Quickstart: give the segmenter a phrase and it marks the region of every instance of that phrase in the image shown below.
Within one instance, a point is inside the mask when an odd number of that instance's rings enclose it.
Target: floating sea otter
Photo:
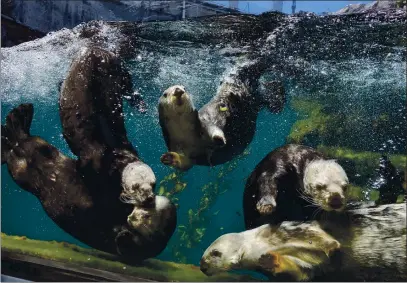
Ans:
[[[347,215],[341,214],[330,214],[326,219],[310,222],[302,222],[286,221],[276,226],[265,224],[253,229],[238,233],[231,233],[220,236],[207,248],[202,257],[200,264],[201,269],[205,274],[210,275],[231,270],[254,270],[262,273],[267,276],[273,281],[313,280],[322,282],[337,281],[384,281],[403,282],[407,280],[406,250],[406,203],[375,206],[363,205],[347,211]]]
[[[72,63],[68,74],[61,88],[60,99],[60,114],[64,136],[73,153],[79,157],[77,165],[79,171],[83,176],[84,182],[91,188],[96,188],[94,195],[101,204],[109,205],[112,199],[136,205],[133,212],[128,214],[128,227],[118,234],[116,241],[121,254],[131,257],[134,253],[138,253],[137,246],[131,245],[135,241],[142,244],[140,240],[134,238],[133,223],[139,223],[134,227],[141,238],[147,239],[145,249],[149,248],[151,253],[156,255],[162,251],[175,230],[176,220],[176,210],[174,205],[164,197],[154,196],[156,178],[150,167],[141,161],[135,149],[127,138],[123,114],[123,93],[127,93],[132,88],[130,76],[121,64],[120,60],[112,53],[96,47],[84,48],[79,55]],[[137,222],[133,220],[138,215],[143,215],[142,220]]]
[[[238,233],[231,233],[223,235],[217,239],[207,248],[202,257],[200,263],[200,270],[209,276],[217,273],[235,269],[242,269],[259,271],[270,277],[276,276],[280,280],[285,276],[290,276],[289,279],[299,281],[304,281],[310,279],[317,270],[329,264],[330,256],[340,248],[340,243],[320,228],[317,222],[306,223],[292,222],[284,222],[279,227],[274,227],[268,224],[263,225],[254,229]]]
[[[165,141],[169,151],[160,157],[163,164],[169,165],[181,170],[189,170],[194,164],[209,166],[222,164],[229,161],[242,152],[252,140],[255,132],[257,115],[262,107],[266,106],[275,114],[282,110],[285,100],[284,90],[281,82],[274,82],[265,85],[268,92],[265,99],[256,94],[258,90],[258,80],[266,67],[257,60],[238,67],[235,72],[223,81],[216,95],[198,111],[194,108],[191,97],[185,90],[184,86],[176,85],[168,88],[159,99],[159,119]]]
[[[123,117],[123,93],[129,92],[132,86],[127,71],[122,67],[121,63],[113,53],[95,47],[82,49],[78,57],[72,62],[69,72],[62,85],[59,103],[63,134],[72,152],[79,157],[78,162],[78,168],[83,175],[86,182],[90,181],[92,188],[98,183],[97,189],[100,193],[102,189],[108,190],[101,195],[106,201],[110,201],[107,195],[116,196],[118,190],[122,191],[122,199],[131,203],[147,205],[154,201],[155,176],[150,167],[141,161],[135,149],[128,140]]]
[[[265,157],[256,167],[249,177],[245,187],[243,204],[246,229],[250,229],[266,223],[277,223],[287,220],[307,220],[316,214],[318,210],[333,211],[342,211],[346,204],[345,191],[348,185],[348,178],[342,167],[334,160],[327,159],[320,153],[312,148],[300,145],[289,144],[274,150]]]

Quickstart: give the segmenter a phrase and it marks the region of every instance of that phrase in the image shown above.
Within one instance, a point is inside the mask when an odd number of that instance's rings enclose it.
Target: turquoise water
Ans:
[[[214,168],[196,166],[179,178],[188,185],[178,196],[178,227],[164,252],[158,258],[166,260],[183,261],[197,265],[205,249],[218,237],[226,233],[243,231],[242,195],[246,179],[257,164],[267,153],[284,144],[295,122],[309,116],[293,108],[292,101],[310,99],[322,105],[327,113],[338,115],[336,127],[343,128],[340,134],[332,136],[327,135],[312,139],[309,144],[316,145],[340,146],[356,151],[363,151],[406,154],[405,132],[407,123],[405,106],[406,102],[405,47],[397,45],[385,48],[379,55],[350,50],[344,56],[335,59],[329,58],[330,50],[324,48],[325,40],[323,28],[314,51],[306,56],[299,55],[286,59],[287,66],[295,66],[307,59],[307,64],[301,66],[303,73],[291,75],[283,68],[266,74],[280,79],[285,83],[288,100],[282,114],[272,114],[264,109],[258,116],[256,134],[245,156]],[[164,89],[173,84],[183,84],[192,95],[196,108],[201,107],[215,94],[221,77],[225,75],[238,60],[238,56],[225,56],[222,47],[155,41],[150,38],[139,48],[138,53],[126,62],[132,76],[135,90],[140,92],[147,104],[147,113],[141,113],[126,104],[125,108],[126,126],[129,138],[136,147],[141,157],[154,171],[159,181],[175,170],[160,164],[159,157],[167,150],[158,124],[157,105],[158,99]],[[66,72],[75,52],[82,43],[74,37],[71,42],[53,46],[49,42],[61,35],[49,35],[50,40],[18,47],[2,49],[2,93],[1,116],[3,124],[8,112],[20,103],[33,103],[35,107],[31,133],[42,137],[68,155],[74,158],[62,136],[59,118],[57,85]],[[1,194],[2,200],[1,230],[7,234],[22,235],[35,239],[63,241],[84,245],[63,231],[47,217],[37,199],[17,186],[9,176],[6,166],[2,166]],[[196,224],[199,229],[204,228],[202,238],[192,243],[191,247],[186,247],[186,240],[182,236],[183,227],[189,228],[188,212],[197,212],[203,193],[202,188],[209,183],[218,184],[213,203],[204,213],[204,218]],[[383,116],[387,117],[386,124],[378,129],[373,122]],[[367,52],[381,41],[372,34],[372,44],[365,46]],[[359,172],[349,172],[350,181],[357,180]],[[394,30],[394,37],[400,36],[399,27]],[[287,50],[296,45],[287,43]],[[348,41],[355,40],[349,35]]]

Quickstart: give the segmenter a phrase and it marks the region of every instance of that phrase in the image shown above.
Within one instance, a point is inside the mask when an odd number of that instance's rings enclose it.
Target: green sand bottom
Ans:
[[[79,266],[99,269],[125,275],[135,276],[146,279],[157,281],[187,281],[191,282],[212,281],[232,281],[236,282],[243,281],[260,281],[246,275],[237,275],[226,272],[218,275],[209,277],[203,274],[197,266],[157,260],[158,259],[149,259],[144,261],[142,265],[134,266],[123,263],[118,256],[113,255],[96,250],[84,248],[64,242],[34,240],[26,238],[25,236],[12,236],[1,233],[1,247],[2,251],[25,255],[33,256],[44,259],[53,260],[64,263],[65,262]]]

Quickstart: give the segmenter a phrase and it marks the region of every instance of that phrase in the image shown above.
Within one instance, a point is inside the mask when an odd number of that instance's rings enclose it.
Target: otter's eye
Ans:
[[[211,253],[211,256],[217,257],[221,257],[222,253],[217,250],[213,250]]]
[[[166,92],[162,95],[166,98],[167,97],[167,93]]]
[[[223,112],[228,110],[228,108],[226,104],[225,103],[221,103],[219,108],[221,112],[222,111]]]

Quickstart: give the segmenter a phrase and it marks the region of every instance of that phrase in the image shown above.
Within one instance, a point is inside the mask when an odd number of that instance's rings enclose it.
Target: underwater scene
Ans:
[[[84,274],[96,274],[93,281],[299,281],[403,281],[407,279],[406,256],[406,214],[405,209],[407,148],[406,87],[406,9],[323,16],[304,12],[291,15],[280,13],[221,15],[176,21],[146,22],[92,21],[50,33],[41,38],[1,49],[1,100],[2,138],[1,201],[2,265],[11,275],[23,278],[30,268],[16,267],[29,258],[40,258],[60,271],[36,279],[69,280],[64,273],[75,272],[76,280],[89,280]]]

